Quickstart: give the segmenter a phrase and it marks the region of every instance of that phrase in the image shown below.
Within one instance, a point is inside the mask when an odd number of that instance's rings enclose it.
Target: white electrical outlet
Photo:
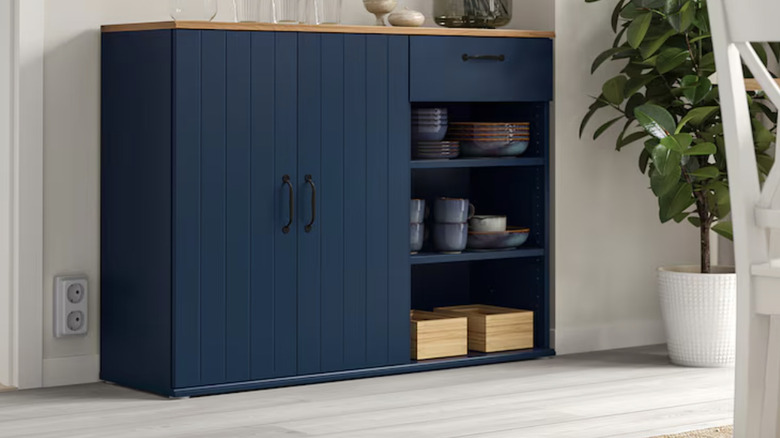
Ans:
[[[55,276],[54,293],[54,331],[55,337],[60,337],[74,335],[83,335],[87,333],[88,327],[88,279],[84,276]]]

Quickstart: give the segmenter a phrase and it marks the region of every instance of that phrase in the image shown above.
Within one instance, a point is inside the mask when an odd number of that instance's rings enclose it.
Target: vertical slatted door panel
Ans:
[[[201,309],[200,256],[201,247],[200,224],[201,201],[200,197],[201,177],[201,35],[199,31],[179,30],[174,32],[175,55],[174,60],[174,200],[174,349],[174,386],[178,388],[200,385],[201,381],[201,349],[200,340],[201,326],[200,313]]]
[[[345,203],[344,226],[346,232],[344,236],[345,248],[344,307],[344,367],[349,369],[366,367],[366,331],[367,319],[366,310],[367,248],[368,218],[366,213],[367,191],[365,182],[369,176],[366,171],[366,122],[367,118],[366,35],[344,35],[344,115],[346,128],[344,132],[344,196]]]
[[[226,137],[226,31],[208,31],[201,34],[202,45],[201,110],[201,251],[200,255],[201,269],[201,353],[200,360],[202,365],[201,384],[223,383],[225,379],[226,361],[225,341],[226,337],[226,293],[225,289],[226,271]]]
[[[314,189],[304,180],[307,175],[311,176],[315,185],[319,183],[319,195],[331,189],[322,184],[320,160],[321,154],[321,139],[320,132],[322,112],[321,80],[320,69],[320,34],[302,33],[298,35],[298,175],[296,186],[301,194],[298,201],[300,214],[297,221],[298,235],[298,331],[298,374],[311,374],[320,371],[320,307],[321,303],[320,274],[320,252],[321,224],[317,223],[315,213],[317,209],[311,205],[316,198]],[[311,228],[307,231],[303,228],[310,224]]]
[[[280,231],[288,209],[282,205],[283,195],[282,176],[276,174],[275,159],[275,108],[276,40],[273,33],[251,32],[251,150],[250,154],[251,178],[250,188],[251,204],[251,256],[251,285],[250,289],[251,337],[251,379],[269,378],[275,375],[274,351],[275,327],[275,302],[274,297],[277,263],[276,258],[277,244],[283,245],[285,239],[294,241],[295,233],[287,236]],[[278,246],[280,251],[285,251],[284,246]]]
[[[226,330],[225,334],[226,356],[226,382],[247,381],[250,377],[250,246],[251,242],[250,221],[251,109],[251,39],[250,32],[229,32],[226,36],[226,58],[227,62],[226,77],[226,263]]]
[[[287,234],[282,231],[290,220],[289,187],[282,181],[286,174],[294,185],[296,179],[296,118],[296,34],[279,34],[260,32],[251,32],[251,142],[250,175],[251,217],[251,296],[250,301],[251,325],[251,379],[260,379],[296,375],[296,347],[297,277],[296,242],[298,231],[293,223]]]
[[[411,135],[410,130],[409,76],[409,36],[388,36],[388,58],[390,62],[388,68],[388,119],[389,123],[387,164],[389,168],[388,257],[389,280],[387,309],[388,315],[388,364],[406,363],[410,361],[410,334],[409,311],[411,307],[411,269],[409,261],[409,201],[411,197],[410,148]]]
[[[321,196],[320,213],[322,230],[321,243],[321,330],[321,371],[325,372],[345,369],[344,358],[344,310],[345,272],[351,269],[345,262],[345,234],[351,231],[345,227],[345,215],[350,213],[345,202],[345,184],[352,184],[356,182],[346,180],[345,169],[345,120],[344,35],[336,34],[322,34],[321,39],[321,82],[326,85],[321,88],[321,139]]]
[[[273,345],[264,346],[274,358],[274,376],[289,376],[297,373],[297,286],[298,276],[296,242],[301,231],[294,221],[288,234],[283,234],[282,229],[287,222],[289,205],[287,189],[281,186],[283,175],[289,175],[293,184],[297,189],[300,177],[297,173],[297,103],[297,76],[298,72],[297,55],[297,34],[285,32],[274,33],[275,45],[273,56],[274,62],[274,157],[276,178],[275,207],[277,214],[277,222],[273,232],[275,238],[274,249],[275,265],[273,291],[273,310],[274,314]],[[253,51],[253,57],[261,56],[266,60],[270,54]],[[263,86],[255,77],[252,86]],[[300,199],[301,194],[300,190],[295,190],[296,200]],[[253,349],[261,346],[253,340]],[[301,213],[297,208],[295,214],[296,220]]]
[[[365,73],[369,81],[367,85],[366,114],[366,161],[367,177],[366,181],[367,237],[366,257],[367,261],[366,304],[365,312],[366,326],[367,363],[370,366],[379,366],[388,363],[388,241],[390,237],[388,231],[389,174],[387,164],[389,147],[388,102],[388,85],[389,81],[388,62],[388,36],[366,36],[366,62]]]

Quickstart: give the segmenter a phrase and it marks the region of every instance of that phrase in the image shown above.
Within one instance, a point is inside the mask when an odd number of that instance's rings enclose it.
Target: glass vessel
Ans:
[[[297,24],[301,21],[299,14],[299,0],[273,0],[272,3],[273,17],[274,23],[281,24]]]
[[[170,16],[177,21],[209,21],[213,20],[217,13],[217,0],[169,0],[170,10]]]
[[[439,25],[447,27],[464,28],[492,28],[504,26],[510,22],[512,11],[512,0],[434,0],[434,21]]]
[[[233,0],[235,11],[235,21],[240,23],[243,22],[261,22],[261,0]]]
[[[340,22],[342,0],[311,0],[314,10],[314,19],[316,24],[339,24]]]

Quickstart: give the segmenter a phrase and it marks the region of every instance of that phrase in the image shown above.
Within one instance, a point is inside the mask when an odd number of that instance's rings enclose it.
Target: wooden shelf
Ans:
[[[411,163],[411,169],[429,169],[452,168],[492,167],[514,167],[537,166],[544,166],[544,158],[468,158],[466,159],[452,159],[430,160],[413,160]]]
[[[412,266],[413,265],[462,262],[467,261],[492,260],[518,258],[537,257],[544,256],[544,250],[540,248],[523,248],[514,250],[502,251],[480,252],[471,252],[465,251],[459,254],[422,253],[410,256]]]
[[[481,29],[430,27],[394,27],[346,25],[317,25],[295,24],[284,25],[265,23],[242,23],[195,21],[167,21],[163,22],[154,22],[106,25],[101,27],[102,32],[123,32],[171,29],[212,30],[248,31],[297,32],[326,33],[381,34],[404,35],[428,35],[517,38],[554,38],[555,33],[550,31],[513,30],[509,29]]]

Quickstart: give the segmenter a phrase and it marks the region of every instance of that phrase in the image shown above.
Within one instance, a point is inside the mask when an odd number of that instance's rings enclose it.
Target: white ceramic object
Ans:
[[[421,27],[425,20],[425,16],[420,12],[404,8],[403,10],[392,13],[388,16],[388,21],[392,26],[407,27]]]
[[[385,19],[386,15],[391,12],[397,5],[397,0],[363,0],[364,7],[369,12],[375,15],[377,20],[376,23],[377,26],[387,26]]]
[[[507,216],[491,215],[475,215],[469,220],[470,230],[474,232],[502,232],[506,231],[507,225]]]
[[[733,268],[712,266],[713,274],[701,274],[698,266],[679,266],[658,269],[658,284],[662,314],[665,325],[668,349],[671,361],[676,365],[699,367],[721,367],[733,365],[735,360],[736,318],[736,275]]]

